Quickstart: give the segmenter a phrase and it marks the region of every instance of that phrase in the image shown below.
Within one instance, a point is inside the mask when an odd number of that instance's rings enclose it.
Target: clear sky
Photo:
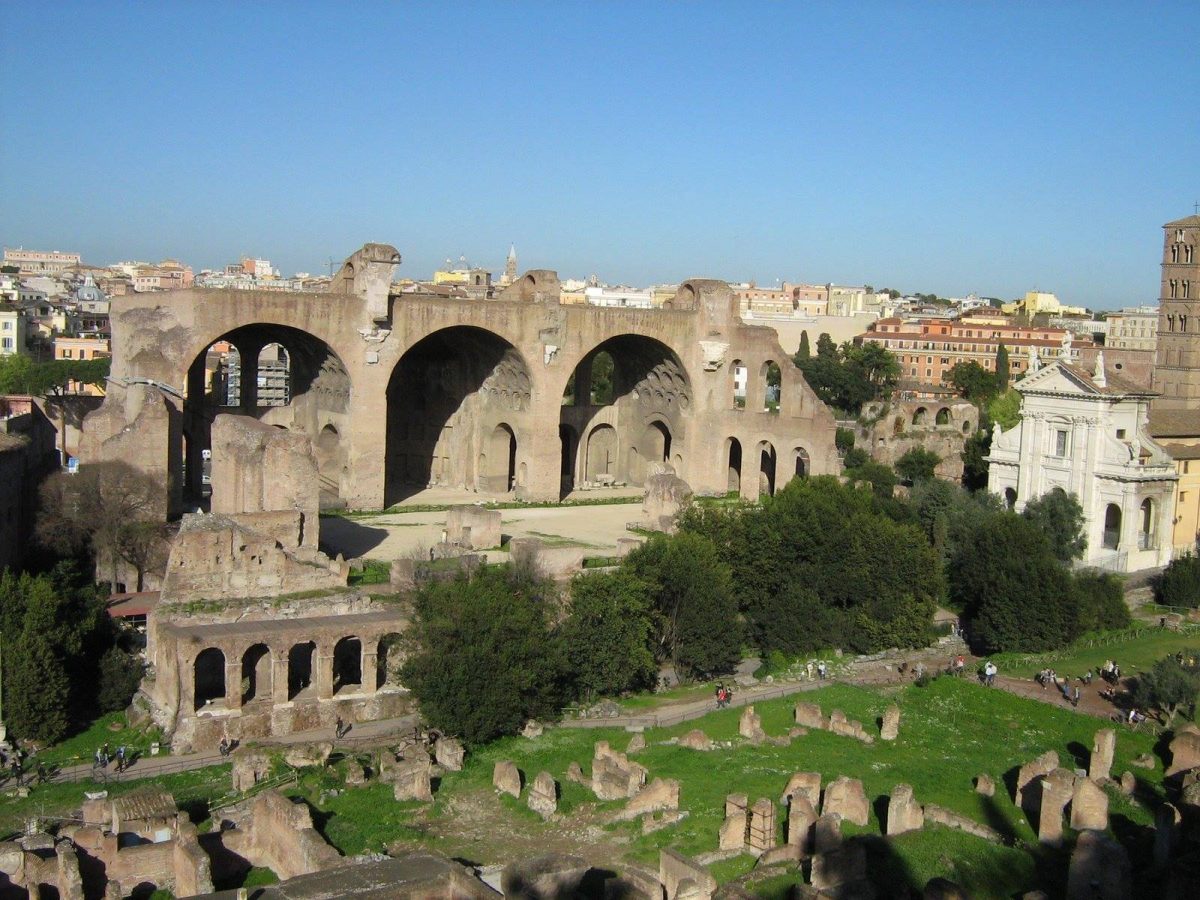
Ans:
[[[319,272],[369,240],[393,243],[405,257],[401,274],[425,278],[450,255],[499,270],[511,241],[523,267],[644,285],[699,275],[772,284],[778,279],[864,283],[956,296],[972,291],[1009,298],[1034,288],[1056,291],[1065,302],[1103,308],[1156,300],[1163,222],[1191,214],[1200,194],[1200,15],[1189,3],[477,3],[19,3],[1,0],[4,137],[0,141],[0,243],[80,252],[91,262],[178,257],[201,269],[260,254],[285,270]]]

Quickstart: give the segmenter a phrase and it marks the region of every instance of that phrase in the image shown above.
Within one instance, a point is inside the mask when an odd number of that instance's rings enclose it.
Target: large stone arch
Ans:
[[[532,400],[533,380],[523,355],[508,341],[492,331],[465,325],[439,329],[413,344],[397,361],[388,383],[385,465],[385,505],[391,505],[431,485],[488,490],[493,488],[490,472],[480,471],[480,462],[486,460],[498,427],[504,426],[513,440],[527,428]],[[522,463],[519,444],[504,464],[516,471]]]
[[[217,413],[237,413],[308,435],[316,447],[323,429],[330,427],[338,438],[348,428],[351,412],[352,385],[349,370],[340,356],[321,338],[294,327],[256,321],[219,334],[199,347],[189,366],[182,406],[182,447],[184,503],[190,508],[206,505],[209,493],[205,485],[206,451],[211,449],[211,425]],[[287,402],[265,406],[258,404],[258,358],[263,347],[278,343],[286,352],[287,370],[276,375],[287,379]],[[340,477],[322,488],[335,498],[341,491]],[[227,347],[237,350],[235,371],[231,353],[210,352],[210,348]],[[345,452],[343,448],[331,446],[326,438],[327,451],[336,456]]]
[[[560,430],[588,436],[580,441],[578,471],[583,473],[582,481],[596,482],[598,474],[606,480],[641,485],[655,462],[677,463],[686,455],[686,423],[692,414],[693,394],[692,380],[678,353],[659,339],[637,334],[621,334],[602,340],[581,356],[563,382]],[[612,359],[611,390],[607,384],[603,395],[612,402],[600,402],[594,382],[594,362],[603,354]],[[598,465],[599,452],[606,454],[607,464]],[[564,493],[571,488],[564,477]]]

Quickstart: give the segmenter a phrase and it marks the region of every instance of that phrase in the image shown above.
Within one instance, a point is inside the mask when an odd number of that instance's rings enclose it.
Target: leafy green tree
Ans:
[[[1083,532],[1084,520],[1083,510],[1076,496],[1059,488],[1055,488],[1040,497],[1028,501],[1021,515],[1040,530],[1048,539],[1056,558],[1065,563],[1082,557],[1087,543]]]
[[[1160,660],[1148,671],[1138,676],[1133,691],[1134,704],[1144,709],[1160,711],[1165,717],[1165,726],[1170,727],[1180,712],[1190,719],[1195,713],[1197,700],[1200,695],[1200,673],[1185,667],[1174,657],[1167,657]]]
[[[951,604],[965,612],[973,646],[979,652],[990,653],[1009,651],[1042,652],[1065,646],[1078,634],[1077,598],[1067,569],[1057,559],[1047,538],[1030,521],[1011,513],[1001,513],[981,521],[953,556],[948,567]]]
[[[856,447],[852,447],[845,452],[843,459],[843,463],[848,474],[850,470],[860,468],[867,463],[870,462],[870,458],[866,450]]]
[[[986,457],[990,452],[992,436],[992,429],[989,421],[986,428],[981,420],[981,427],[964,442],[964,448],[961,454],[964,466],[963,485],[967,490],[974,492],[986,492],[988,477],[988,463]]]
[[[870,485],[876,496],[883,498],[891,498],[898,480],[893,469],[885,465],[872,460],[868,460],[845,473],[851,480],[855,484],[865,483]]]
[[[1010,376],[1011,371],[1010,366],[1009,355],[1006,347],[1003,343],[999,343],[997,348],[995,378],[997,393],[1002,394],[1009,388]]]
[[[896,356],[880,344],[873,342],[866,342],[859,346],[847,346],[844,355],[846,362],[874,388],[874,398],[888,394],[897,385],[900,375],[900,366]]]
[[[844,454],[855,446],[855,434],[853,430],[848,428],[838,427],[835,432],[835,445],[838,450]]]
[[[66,394],[72,383],[95,385],[103,385],[110,371],[111,360],[107,358],[88,360],[52,360],[44,362],[35,362],[25,356],[15,355],[0,358],[0,393],[26,394],[41,397]]]
[[[1010,388],[1002,394],[991,398],[987,405],[986,410],[991,420],[1001,426],[1005,431],[1010,430],[1018,424],[1021,418],[1021,395],[1017,390]]]
[[[124,710],[131,702],[138,688],[144,673],[144,667],[138,658],[116,646],[111,646],[100,659],[97,699],[98,711],[102,714]]]
[[[801,361],[809,359],[811,355],[808,335],[807,330],[802,330],[799,346],[795,359],[796,364],[799,368]]]
[[[903,455],[895,463],[895,471],[907,482],[911,483],[934,478],[936,466],[942,461],[937,454],[922,447],[914,446]]]
[[[1078,621],[1077,630],[1079,634],[1128,628],[1132,623],[1130,612],[1124,598],[1124,590],[1120,578],[1110,573],[1083,571],[1074,575],[1074,587],[1077,597]]]
[[[650,645],[653,624],[649,585],[623,567],[612,573],[580,574],[571,583],[570,611],[562,630],[562,638],[578,694],[589,701],[599,695],[614,695],[629,691],[653,688],[656,682],[656,669]]]
[[[828,333],[823,332],[818,336],[817,347],[817,356],[821,358],[837,361],[839,357],[837,346]]]
[[[527,719],[555,717],[567,695],[565,665],[561,642],[551,631],[549,621],[553,584],[547,580],[522,576],[510,567],[484,570],[472,576],[425,586],[415,596],[413,621],[406,639],[409,650],[400,674],[418,700],[424,717],[434,726],[471,744],[481,744],[501,735],[515,733]]]
[[[628,556],[626,562],[631,571],[650,585],[658,616],[656,640],[660,657],[671,661],[680,677],[698,679],[730,673],[740,658],[739,628],[730,569],[720,558],[712,541],[697,533],[681,532],[673,536],[655,535]]]
[[[593,356],[591,372],[591,401],[593,405],[608,405],[614,402],[615,396],[615,365],[612,356],[606,351],[602,351]]]
[[[996,378],[977,362],[972,360],[957,363],[945,373],[944,380],[956,389],[965,399],[978,403],[985,403],[996,394]]]
[[[1200,557],[1190,552],[1171,561],[1163,572],[1153,580],[1154,600],[1161,605],[1194,608],[1200,607]]]

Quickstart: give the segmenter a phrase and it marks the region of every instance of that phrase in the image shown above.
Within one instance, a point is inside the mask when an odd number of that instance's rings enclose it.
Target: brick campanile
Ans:
[[[1152,402],[1156,409],[1200,409],[1200,214],[1164,224],[1164,241],[1156,355],[1152,387],[1162,395]]]

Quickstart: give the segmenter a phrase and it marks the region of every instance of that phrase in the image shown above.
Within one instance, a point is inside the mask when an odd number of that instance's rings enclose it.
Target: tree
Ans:
[[[730,569],[720,558],[712,541],[698,533],[681,532],[673,536],[655,535],[626,558],[631,571],[650,585],[658,616],[656,642],[661,657],[670,660],[680,677],[698,679],[730,673],[740,658],[737,615]]]
[[[892,468],[872,460],[868,460],[852,469],[848,469],[845,474],[850,477],[853,484],[868,483],[877,497],[891,498],[898,480]]]
[[[980,521],[949,563],[950,602],[966,614],[973,648],[982,653],[1013,651],[1042,652],[1063,647],[1078,634],[1077,598],[1067,570],[1057,559],[1047,538],[1031,522],[1007,511]]]
[[[65,555],[75,555],[90,550],[98,567],[108,570],[111,590],[116,591],[119,561],[123,560],[136,568],[140,585],[146,567],[159,560],[166,561],[163,552],[155,549],[165,533],[157,524],[160,512],[161,488],[157,480],[121,460],[83,465],[77,474],[58,472],[45,482],[40,490],[40,506],[36,532],[41,543]]]
[[[111,361],[108,357],[89,360],[52,360],[44,362],[35,362],[25,356],[14,355],[0,359],[0,393],[28,394],[41,397],[66,394],[72,384],[103,385],[110,372]]]
[[[1192,608],[1200,607],[1200,558],[1190,552],[1172,560],[1163,572],[1154,579],[1153,586],[1155,601],[1161,605]]]
[[[828,333],[823,332],[818,336],[817,347],[817,356],[821,358],[836,360],[838,359],[838,350],[836,345]]]
[[[1133,622],[1125,599],[1121,579],[1110,573],[1082,571],[1074,575],[1074,587],[1077,597],[1078,620],[1077,631],[1081,634],[1127,628]]]
[[[978,403],[986,403],[996,392],[996,379],[975,360],[957,363],[945,373],[944,380],[956,389],[965,399]]]
[[[986,411],[990,419],[1001,426],[1004,431],[1010,430],[1018,424],[1021,418],[1021,394],[1016,390],[1011,388],[988,401]]]
[[[483,743],[501,735],[515,733],[527,719],[554,717],[565,698],[565,664],[560,642],[549,626],[550,600],[554,592],[552,581],[522,577],[510,567],[485,569],[472,576],[426,585],[415,596],[413,621],[405,640],[408,652],[400,671],[430,724],[471,744]]]
[[[852,447],[845,452],[843,460],[843,465],[848,475],[851,469],[858,469],[870,461],[870,457],[864,449],[856,447]]]
[[[986,458],[990,451],[992,439],[992,427],[985,410],[981,415],[980,428],[964,442],[964,448],[961,455],[964,465],[962,484],[968,490],[974,492],[986,491],[988,478],[988,463]]]
[[[933,478],[936,467],[941,461],[940,457],[935,453],[919,446],[914,446],[898,459],[894,467],[896,472],[905,480],[910,483]]]
[[[1083,533],[1084,521],[1083,510],[1076,496],[1059,488],[1055,488],[1045,494],[1028,502],[1020,515],[1037,527],[1048,540],[1056,558],[1065,563],[1081,557],[1086,549],[1087,542]]]
[[[889,393],[897,385],[900,375],[900,366],[896,356],[879,343],[867,342],[860,346],[847,348],[844,355],[847,362],[859,369],[869,384],[875,388],[875,397]]]
[[[571,583],[570,612],[561,631],[565,650],[578,695],[589,701],[599,695],[615,695],[628,691],[654,688],[656,681],[656,670],[650,646],[652,617],[649,585],[625,568],[610,573],[580,574]]]
[[[796,364],[799,368],[801,361],[809,359],[811,355],[807,330],[802,330],[799,346],[795,359]]]
[[[1182,712],[1189,718],[1194,715],[1200,690],[1200,674],[1184,666],[1174,657],[1167,657],[1160,660],[1147,672],[1137,677],[1133,692],[1134,704],[1144,709],[1159,710],[1165,717],[1165,725],[1170,728],[1175,718]]]
[[[838,451],[844,454],[855,446],[855,435],[853,430],[848,428],[837,427],[835,433],[835,445]]]
[[[97,704],[98,711],[102,714],[124,710],[131,702],[138,688],[144,673],[144,667],[138,658],[116,646],[111,646],[100,659]]]
[[[997,393],[1003,394],[1008,389],[1010,378],[1010,368],[1009,355],[1007,349],[1003,343],[999,343],[997,350],[995,376]]]

